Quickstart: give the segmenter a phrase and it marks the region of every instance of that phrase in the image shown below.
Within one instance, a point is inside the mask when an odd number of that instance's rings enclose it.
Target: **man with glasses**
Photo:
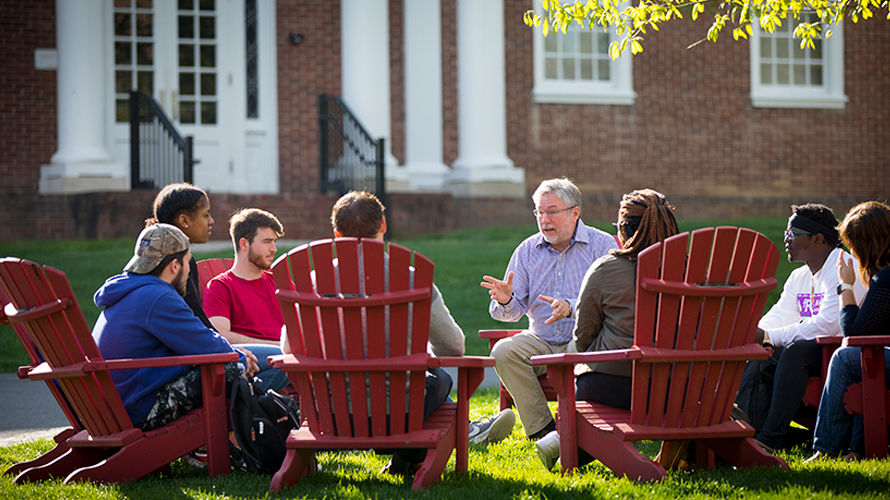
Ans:
[[[821,376],[822,346],[815,343],[816,336],[841,336],[838,318],[840,306],[836,265],[841,254],[850,258],[841,248],[837,228],[838,222],[830,208],[819,204],[793,206],[784,237],[785,248],[789,262],[803,262],[807,264],[792,271],[784,285],[779,301],[759,320],[756,340],[773,349],[773,355],[766,360],[750,361],[745,370],[736,400],[739,409],[745,412],[756,432],[755,440],[767,451],[799,444],[789,433],[790,424],[800,406],[810,376]],[[863,286],[857,279],[855,292],[857,297],[865,296]]]
[[[517,322],[525,315],[529,318],[529,329],[514,336],[502,339],[493,348],[492,355],[496,360],[496,372],[513,398],[526,435],[531,439],[539,439],[555,429],[555,423],[537,378],[546,372],[546,367],[532,367],[530,361],[531,356],[566,352],[574,329],[573,314],[584,274],[593,262],[617,247],[615,238],[607,233],[585,225],[580,219],[582,198],[579,189],[566,178],[543,180],[532,196],[536,207],[534,211],[539,231],[522,242],[513,253],[504,280],[485,275],[481,286],[489,290],[491,301],[489,308],[492,319],[508,322]]]

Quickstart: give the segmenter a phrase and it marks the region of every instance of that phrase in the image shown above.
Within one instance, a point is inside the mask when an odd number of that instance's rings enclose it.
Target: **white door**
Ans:
[[[211,191],[245,193],[275,193],[278,187],[277,162],[277,112],[267,112],[258,104],[263,98],[277,102],[274,68],[274,61],[263,61],[259,56],[264,45],[274,46],[274,3],[255,0],[113,0],[113,76],[114,100],[113,153],[118,161],[129,163],[128,91],[133,88],[152,95],[172,120],[181,135],[194,137],[194,157],[199,160],[194,169],[194,184]]]

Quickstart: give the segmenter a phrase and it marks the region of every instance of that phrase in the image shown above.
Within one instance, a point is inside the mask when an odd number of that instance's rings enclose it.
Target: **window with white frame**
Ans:
[[[812,108],[843,109],[847,100],[844,92],[843,69],[843,25],[826,27],[822,30],[832,29],[833,36],[823,39],[813,39],[814,47],[799,48],[801,40],[793,35],[794,30],[799,22],[817,22],[815,14],[804,14],[799,21],[789,16],[771,33],[762,30],[756,22],[752,23],[753,33],[751,40],[751,98],[753,107]]]
[[[609,44],[616,39],[612,33],[573,24],[565,34],[557,30],[545,38],[540,30],[535,30],[534,50],[535,56],[535,83],[533,95],[536,102],[549,103],[575,103],[632,105],[636,96],[632,87],[632,57],[629,50],[617,60],[613,61],[609,55]]]

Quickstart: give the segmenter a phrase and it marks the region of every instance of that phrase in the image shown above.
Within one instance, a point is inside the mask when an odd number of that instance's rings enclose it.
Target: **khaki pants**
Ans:
[[[513,336],[499,340],[490,353],[496,360],[496,372],[513,399],[526,435],[530,436],[540,431],[551,422],[553,418],[537,377],[546,373],[546,366],[531,366],[530,361],[531,356],[563,353],[567,351],[569,343],[556,345],[550,344],[529,331],[524,331]]]

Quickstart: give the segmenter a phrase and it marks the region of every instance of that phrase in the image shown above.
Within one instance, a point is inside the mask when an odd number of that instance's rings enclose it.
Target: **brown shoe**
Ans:
[[[774,449],[766,445],[760,441],[756,439],[753,441],[765,451],[768,453],[772,454],[776,451]]]
[[[663,441],[659,452],[655,459],[655,461],[662,465],[666,470],[671,469],[687,469],[691,467],[687,460],[687,452],[690,441]]]

